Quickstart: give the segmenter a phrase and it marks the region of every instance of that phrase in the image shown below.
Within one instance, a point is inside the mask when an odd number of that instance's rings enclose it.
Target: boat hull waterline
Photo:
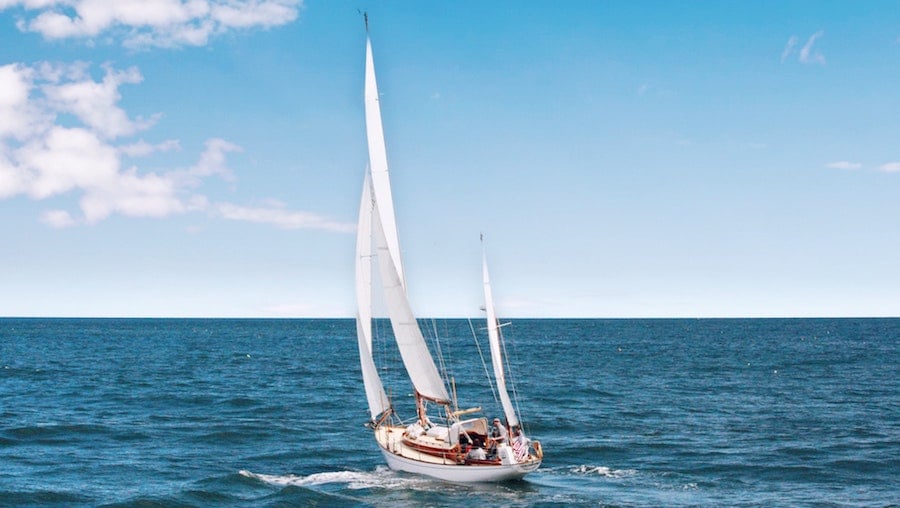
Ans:
[[[541,464],[540,460],[520,464],[506,465],[451,465],[435,464],[409,459],[381,448],[382,453],[388,466],[393,470],[423,475],[451,482],[460,483],[499,482],[517,480],[538,469]]]

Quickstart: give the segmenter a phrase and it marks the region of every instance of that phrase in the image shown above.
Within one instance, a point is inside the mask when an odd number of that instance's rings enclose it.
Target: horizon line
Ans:
[[[506,320],[698,320],[781,319],[785,320],[800,319],[900,319],[900,316],[870,315],[799,316],[783,316],[774,315],[770,316],[621,316],[617,317],[609,316],[571,316],[567,317],[541,316],[528,317],[526,316],[502,317]],[[0,316],[0,320],[24,319],[48,319],[71,320],[83,319],[106,320],[121,319],[144,320],[289,320],[356,320],[354,316],[178,316],[43,316],[31,315],[11,316]],[[418,317],[417,320],[432,320],[445,319],[450,320],[483,319],[483,316],[436,316],[432,317]],[[389,317],[376,317],[373,319],[389,320]]]

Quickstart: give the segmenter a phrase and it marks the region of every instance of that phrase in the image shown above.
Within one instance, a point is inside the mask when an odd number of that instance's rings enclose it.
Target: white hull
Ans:
[[[402,440],[403,428],[384,426],[375,429],[375,438],[389,467],[394,470],[423,475],[447,481],[460,483],[497,482],[520,479],[538,469],[542,459],[529,455],[526,461],[518,463],[496,464],[460,464],[455,461],[420,452],[405,445]]]
[[[389,467],[394,470],[423,475],[447,481],[460,483],[499,482],[520,479],[540,466],[541,461],[537,460],[523,464],[503,465],[455,465],[437,464],[419,461],[406,458],[381,448],[382,453]]]

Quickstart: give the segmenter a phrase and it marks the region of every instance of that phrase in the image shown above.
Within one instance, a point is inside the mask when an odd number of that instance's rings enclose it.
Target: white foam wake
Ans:
[[[621,478],[636,475],[638,471],[630,469],[619,470],[613,469],[603,466],[596,466],[580,465],[571,469],[572,473],[603,476],[609,478]]]
[[[400,477],[385,467],[379,467],[374,472],[342,471],[315,473],[307,476],[293,475],[271,475],[254,473],[244,470],[239,471],[240,475],[272,485],[283,486],[302,486],[307,487],[331,484],[346,484],[347,488],[354,489],[383,488],[387,489],[398,488],[413,488],[417,486],[432,483],[430,480],[413,477]]]

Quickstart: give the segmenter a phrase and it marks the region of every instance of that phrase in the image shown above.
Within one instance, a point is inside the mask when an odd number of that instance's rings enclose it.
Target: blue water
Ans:
[[[252,320],[0,319],[0,505],[119,506],[461,505],[522,506],[566,504],[589,506],[884,506],[900,504],[900,319],[696,320],[517,320],[506,330],[528,435],[544,442],[545,465],[524,481],[498,485],[455,485],[388,471],[363,422],[368,418],[358,370],[354,323],[350,320]],[[490,401],[490,393],[469,378],[482,371],[478,355],[463,347],[472,341],[468,321],[437,322],[442,349],[457,377],[462,405]],[[406,385],[392,391],[399,407],[409,403]],[[393,366],[386,379],[400,377]]]

